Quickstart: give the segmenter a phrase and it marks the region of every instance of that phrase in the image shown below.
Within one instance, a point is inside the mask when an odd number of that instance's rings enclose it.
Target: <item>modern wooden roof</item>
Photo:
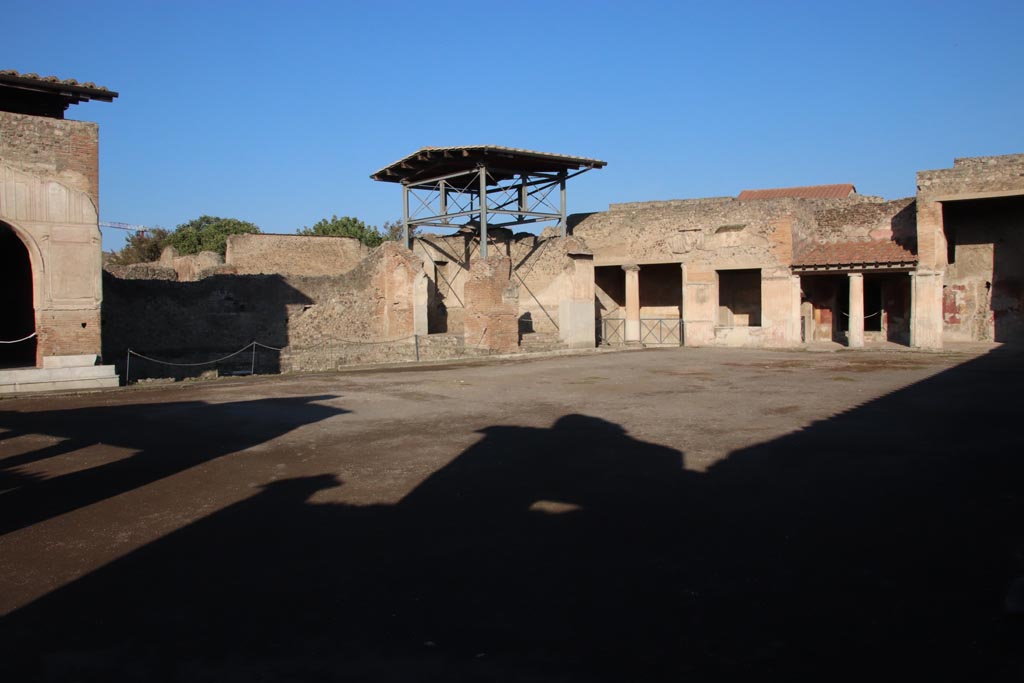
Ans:
[[[496,182],[524,174],[554,172],[605,167],[607,162],[596,159],[492,145],[424,147],[415,152],[371,174],[371,178],[378,181],[414,184],[418,181],[465,171],[473,171],[481,164],[486,165],[491,179]]]
[[[70,105],[93,100],[111,102],[118,96],[117,92],[91,82],[79,82],[74,79],[61,79],[55,76],[40,76],[34,73],[22,74],[13,70],[0,70],[0,110],[10,112],[63,118],[63,112]]]

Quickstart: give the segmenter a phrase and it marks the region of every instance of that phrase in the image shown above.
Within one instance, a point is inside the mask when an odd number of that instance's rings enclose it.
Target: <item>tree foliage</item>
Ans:
[[[378,246],[384,241],[384,237],[376,227],[368,225],[356,218],[348,216],[339,217],[333,214],[330,219],[322,219],[310,227],[304,227],[298,230],[296,234],[312,236],[348,237],[357,239],[367,246],[372,247]]]
[[[167,243],[171,231],[161,228],[155,228],[134,233],[128,237],[125,245],[120,251],[112,253],[106,261],[112,264],[121,265],[157,261]]]
[[[180,254],[196,254],[202,251],[214,251],[224,257],[226,250],[226,241],[228,236],[234,234],[257,234],[261,232],[260,228],[253,223],[233,218],[226,218],[204,215],[180,225],[168,237],[167,243],[177,249]]]
[[[401,241],[403,228],[401,220],[394,221],[385,221],[381,230],[385,240],[394,241]],[[416,227],[410,224],[410,236],[414,236],[416,233]]]

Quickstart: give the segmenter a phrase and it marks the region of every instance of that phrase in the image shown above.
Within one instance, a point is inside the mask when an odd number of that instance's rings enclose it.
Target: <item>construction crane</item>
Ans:
[[[112,221],[99,221],[99,228],[110,228],[128,231],[132,231],[138,233],[145,233],[154,229],[151,227],[143,225],[130,224]]]

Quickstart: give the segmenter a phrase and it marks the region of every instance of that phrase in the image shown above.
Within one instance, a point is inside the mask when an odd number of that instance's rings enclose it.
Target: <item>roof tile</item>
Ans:
[[[738,196],[739,200],[773,199],[786,198],[815,199],[841,199],[846,198],[857,192],[853,184],[845,184],[820,185],[772,189],[744,190]]]
[[[21,73],[12,69],[0,69],[0,82],[16,84],[48,86],[59,85],[66,86],[81,94],[88,94],[98,98],[117,97],[117,93],[103,86],[99,86],[92,82],[80,82],[75,79],[61,79],[55,76],[41,76],[35,73]]]
[[[891,240],[876,240],[872,241],[842,242],[813,245],[800,251],[793,262],[793,267],[834,266],[850,266],[870,264],[875,265],[885,264],[892,265],[898,264],[903,265],[917,263],[917,257],[911,250]]]

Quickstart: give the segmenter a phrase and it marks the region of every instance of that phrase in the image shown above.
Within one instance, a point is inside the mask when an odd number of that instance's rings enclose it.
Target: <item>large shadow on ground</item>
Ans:
[[[632,438],[614,423],[570,414],[546,429],[498,426],[396,505],[363,507],[309,502],[316,491],[345,484],[329,475],[271,483],[255,496],[203,519],[31,604],[7,618],[0,633],[8,664],[40,680],[173,680],[204,681],[298,680],[423,681],[870,680],[1017,681],[1022,673],[1021,623],[1003,608],[1007,586],[1024,571],[1023,433],[1017,394],[1024,378],[1022,356],[999,351],[770,443],[742,450],[705,473],[685,471],[683,453]]]
[[[316,422],[348,411],[315,402],[335,398],[331,395],[278,398],[210,404],[198,401],[110,406],[38,412],[0,411],[0,428],[9,430],[2,435],[7,440],[26,433],[57,436],[62,440],[37,450],[0,458],[0,535],[4,534],[154,482],[212,460],[261,444],[308,423]],[[24,472],[23,467],[98,444],[135,450],[131,456],[108,460],[89,468],[49,478]]]

